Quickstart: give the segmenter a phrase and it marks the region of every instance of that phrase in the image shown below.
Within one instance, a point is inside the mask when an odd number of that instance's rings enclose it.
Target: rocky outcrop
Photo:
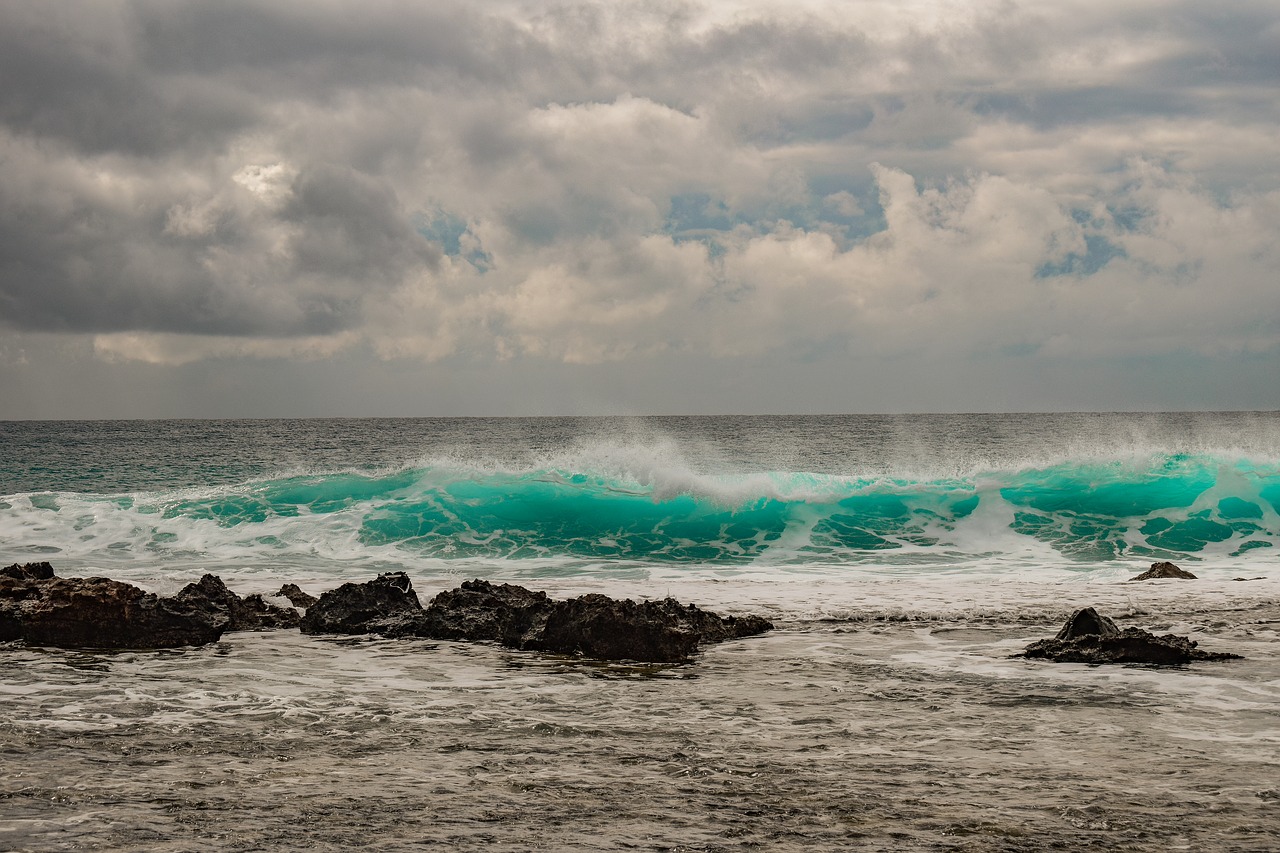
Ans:
[[[303,616],[302,631],[309,633],[377,633],[390,637],[415,637],[428,639],[495,642],[508,647],[604,659],[670,663],[688,661],[703,643],[712,643],[762,633],[773,626],[761,617],[723,617],[671,599],[638,603],[594,594],[564,601],[551,600],[546,594],[510,584],[497,585],[481,580],[465,581],[459,588],[440,593],[426,608],[421,608],[406,576],[384,575],[366,584],[347,584],[324,596]]]
[[[615,600],[599,594],[590,594],[557,604],[540,636],[532,639],[529,647],[564,654],[578,654],[601,659],[625,659],[656,662],[677,662],[689,659],[697,649],[702,635],[687,621],[674,617],[664,602],[634,602],[630,600]]]
[[[390,631],[403,620],[418,616],[423,610],[407,575],[402,572],[380,574],[374,580],[363,583],[346,583],[336,589],[323,593],[315,604],[308,608],[300,623],[301,631],[308,634],[364,634]]]
[[[226,627],[226,620],[187,601],[160,597],[129,584],[104,578],[69,578],[23,579],[0,576],[0,640],[23,640],[32,645],[85,648],[150,649],[204,644],[218,640]]]
[[[150,649],[204,644],[218,640],[224,632],[298,627],[299,617],[295,610],[270,604],[257,594],[242,598],[230,591],[219,577],[208,574],[170,598],[160,597],[132,585],[104,578],[57,578],[48,562],[10,566],[0,571],[0,641],[23,640],[30,644],[78,648]]]
[[[1120,630],[1114,621],[1107,617],[1099,614],[1092,606],[1075,611],[1056,636],[1055,640],[1065,642],[1091,635],[1105,637],[1120,635]]]
[[[225,631],[261,630],[299,627],[300,618],[296,610],[270,604],[260,595],[255,594],[242,598],[227,588],[221,578],[207,573],[198,582],[187,585],[175,596],[176,600],[207,612],[215,619],[225,619]]]
[[[1119,629],[1112,620],[1099,614],[1091,607],[1074,612],[1055,638],[1038,641],[1026,647],[1021,657],[1062,662],[1097,664],[1112,663],[1134,663],[1158,665],[1179,665],[1197,661],[1214,661],[1240,658],[1236,654],[1209,652],[1199,649],[1197,643],[1186,637],[1169,634],[1158,636],[1137,628]]]
[[[318,599],[314,596],[307,593],[294,583],[288,583],[283,585],[276,595],[277,596],[286,598],[294,607],[301,608],[307,608],[315,604]]]
[[[515,648],[529,648],[533,638],[541,635],[549,615],[557,604],[543,592],[536,592],[511,584],[496,585],[484,580],[465,581],[459,588],[439,593],[424,611],[411,620],[403,621],[386,632],[390,636],[412,636],[440,640],[489,641]]]
[[[46,580],[54,577],[54,572],[50,563],[46,562],[39,563],[13,564],[0,570],[0,576],[20,580]]]
[[[258,594],[240,598],[215,575],[207,574],[171,598],[163,598],[126,583],[100,578],[56,578],[48,563],[9,566],[0,572],[0,641],[24,640],[31,644],[70,647],[137,649],[199,645],[217,640],[224,632],[299,627],[307,634],[379,634],[384,636],[499,643],[507,647],[612,660],[670,663],[688,661],[702,645],[761,633],[774,627],[760,617],[724,617],[671,599],[637,602],[593,594],[560,602],[520,586],[473,580],[440,594],[423,608],[405,572],[383,574],[366,583],[347,583],[315,599],[301,619],[295,610],[270,604]],[[280,594],[303,593],[286,585]]]
[[[1130,579],[1130,582],[1158,579],[1194,579],[1198,577],[1190,572],[1182,569],[1172,562],[1163,561],[1153,563],[1148,570]]]
[[[549,615],[541,635],[533,637],[524,647],[566,654],[578,654],[601,659],[624,659],[655,662],[678,662],[688,660],[702,643],[712,643],[762,633],[772,628],[772,624],[758,617],[724,618],[691,605],[685,606],[672,599],[636,603],[628,599],[616,600],[602,595],[592,594],[558,603]]]

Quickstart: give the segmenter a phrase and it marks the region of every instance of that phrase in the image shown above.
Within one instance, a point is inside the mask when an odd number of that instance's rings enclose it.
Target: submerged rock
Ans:
[[[226,628],[226,619],[189,601],[160,597],[129,584],[100,577],[76,578],[18,579],[7,575],[0,578],[0,640],[23,640],[30,644],[64,647],[144,649],[206,644],[217,640]]]
[[[1055,638],[1038,641],[1026,647],[1021,657],[1054,661],[1095,664],[1114,663],[1138,663],[1158,665],[1177,665],[1197,661],[1239,659],[1240,655],[1202,651],[1190,638],[1171,634],[1158,636],[1137,628],[1118,629],[1113,621],[1089,607],[1074,613]]]
[[[175,598],[196,608],[207,611],[214,619],[225,619],[225,631],[257,630],[299,627],[300,619],[297,611],[268,603],[259,595],[255,594],[242,598],[227,588],[224,582],[216,575],[206,574],[198,582],[189,584],[180,591]]]
[[[276,595],[287,599],[294,607],[303,608],[307,608],[315,604],[318,599],[314,596],[307,593],[295,584],[288,583],[283,585]]]
[[[1178,579],[1197,579],[1197,576],[1190,572],[1182,569],[1174,563],[1166,561],[1152,563],[1148,570],[1130,579],[1130,582],[1169,578]]]
[[[304,634],[358,634],[379,633],[389,630],[403,620],[421,614],[422,608],[407,575],[403,571],[378,575],[374,580],[363,583],[348,583],[322,594],[301,619],[300,627]]]

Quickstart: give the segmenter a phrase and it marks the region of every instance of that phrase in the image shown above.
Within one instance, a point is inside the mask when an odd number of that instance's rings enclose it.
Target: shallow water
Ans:
[[[1192,634],[1204,647],[1242,652],[1247,660],[1166,669],[1033,663],[1008,656],[1057,628],[1050,589],[1041,606],[979,620],[966,608],[919,617],[868,606],[857,621],[806,618],[794,599],[789,617],[770,635],[709,648],[693,665],[671,667],[604,665],[467,644],[306,637],[294,632],[230,634],[211,647],[175,651],[103,653],[11,648],[0,663],[0,849],[157,851],[309,849],[664,850],[814,849],[955,850],[1274,850],[1280,834],[1280,663],[1275,655],[1280,607],[1268,586],[1246,594],[1225,583],[1189,594],[1168,582],[1144,588],[1091,584],[1089,594],[1128,624]],[[753,598],[762,591],[740,588],[728,597]]]

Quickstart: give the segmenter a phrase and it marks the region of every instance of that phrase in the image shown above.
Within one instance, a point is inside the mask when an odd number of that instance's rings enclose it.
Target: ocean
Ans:
[[[386,571],[407,571],[422,600],[472,577],[517,583],[561,597],[596,591],[635,599],[671,596],[723,613],[761,613],[778,625],[771,634],[706,648],[692,664],[660,667],[602,663],[463,644],[239,632],[203,649],[119,652],[0,647],[0,850],[546,849],[551,850],[1276,850],[1280,841],[1280,663],[1275,652],[1280,615],[1280,413],[1086,414],[0,422],[0,564],[48,559],[60,575],[107,575],[166,595],[212,571],[237,592],[272,594],[286,581],[315,593]],[[1180,668],[1058,666],[1010,657],[1084,606],[1157,633],[1173,631],[1245,660]],[[1171,560],[1200,576],[1197,581],[1124,582],[1156,560]]]

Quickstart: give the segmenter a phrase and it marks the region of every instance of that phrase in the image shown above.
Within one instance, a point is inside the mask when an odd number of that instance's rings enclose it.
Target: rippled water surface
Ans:
[[[0,849],[157,851],[309,849],[786,850],[1275,850],[1280,827],[1280,667],[1274,653],[1280,610],[1271,596],[1211,595],[1188,608],[1169,593],[1094,592],[1134,611],[1121,622],[1192,634],[1205,646],[1245,653],[1246,661],[1168,669],[1041,664],[1008,658],[1025,644],[1057,629],[1032,608],[1023,619],[936,615],[923,620],[873,610],[862,621],[791,619],[770,635],[711,648],[693,665],[663,668],[609,666],[463,644],[302,637],[295,632],[230,634],[213,647],[177,651],[105,653],[10,648],[0,664]]]

